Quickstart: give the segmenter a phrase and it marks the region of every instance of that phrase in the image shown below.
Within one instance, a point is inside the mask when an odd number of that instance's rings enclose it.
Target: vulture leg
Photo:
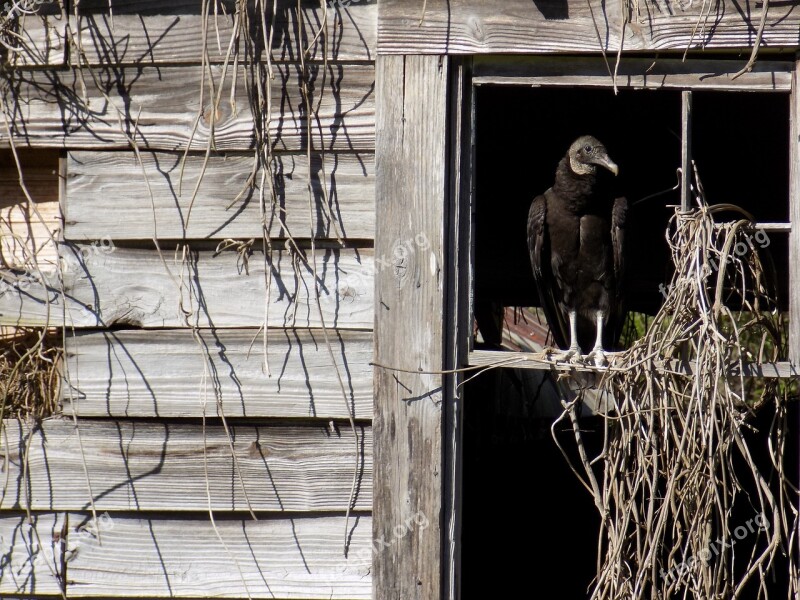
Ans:
[[[598,310],[596,313],[596,342],[589,356],[593,357],[596,366],[603,366],[607,363],[604,351],[602,347],[604,317],[603,312]]]
[[[568,311],[570,331],[570,347],[563,355],[563,360],[569,360],[571,361],[581,356],[581,350],[577,341],[577,311],[573,310]]]

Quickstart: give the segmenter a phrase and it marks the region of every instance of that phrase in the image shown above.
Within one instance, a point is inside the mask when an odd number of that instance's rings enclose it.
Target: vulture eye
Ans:
[[[592,147],[591,145],[587,145],[584,147],[584,151],[587,153],[591,153],[592,149]]]

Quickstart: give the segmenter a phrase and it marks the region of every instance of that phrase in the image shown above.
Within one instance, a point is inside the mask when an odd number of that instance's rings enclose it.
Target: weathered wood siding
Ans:
[[[17,106],[18,113],[10,125],[17,146],[113,149],[129,149],[132,142],[143,148],[184,151],[187,147],[202,151],[212,146],[217,151],[248,150],[254,147],[253,115],[244,82],[247,76],[244,67],[207,66],[168,66],[119,67],[112,73],[100,67],[70,68],[63,70],[17,70],[8,75],[9,85],[1,91],[4,102]],[[316,112],[313,127],[324,133],[322,142],[316,134],[314,145],[321,150],[374,150],[374,64],[314,63],[308,66],[312,104]],[[303,71],[298,63],[282,63],[273,65],[270,136],[274,149],[280,151],[297,151],[305,149],[307,139],[306,122],[302,107],[304,101],[300,87]],[[213,83],[224,100],[213,112],[208,89]],[[9,137],[4,127],[0,132],[0,147],[9,145]],[[206,91],[201,104],[200,85],[205,76]]]
[[[221,424],[171,423],[80,419],[77,423],[59,420],[47,421],[35,431],[9,421],[6,430],[7,441],[2,450],[3,459],[8,461],[7,482],[2,491],[3,508],[23,509],[27,505],[34,510],[96,510],[201,511],[211,509],[221,511],[346,511],[355,467],[359,489],[354,509],[371,510],[371,458],[362,455],[355,461],[352,432],[347,424],[311,424],[229,425],[229,432]],[[365,448],[371,446],[371,430],[366,424],[357,427],[358,443]]]
[[[68,153],[66,192],[71,199],[65,215],[65,236],[72,240],[97,241],[105,236],[115,240],[148,240],[153,238],[222,240],[228,238],[247,239],[261,236],[262,230],[257,192],[248,185],[251,177],[260,182],[262,174],[251,155],[242,153],[204,156],[160,152],[142,153],[138,159],[134,152],[77,152]],[[374,235],[374,162],[372,153],[314,153],[310,167],[306,153],[276,155],[273,171],[280,186],[275,189],[276,200],[285,212],[274,215],[266,224],[270,235],[281,238],[291,233],[305,237],[350,239],[372,239]],[[309,184],[316,199],[313,208],[309,206]],[[141,193],[144,184],[149,186],[147,195]],[[268,194],[273,185],[267,179]]]
[[[321,517],[251,520],[219,517],[212,523],[207,520],[162,519],[112,515],[110,520],[99,519],[100,541],[85,535],[85,542],[79,538],[68,545],[67,567],[68,571],[67,596],[96,597],[151,597],[300,598],[349,599],[370,597],[370,517],[352,518],[346,530],[344,517]],[[70,529],[87,520],[91,515],[69,513]],[[344,559],[341,546],[345,530],[350,534],[350,558]]]
[[[35,167],[27,168],[31,152],[20,152],[18,158],[26,166],[22,183],[13,153],[8,150],[0,150],[0,252],[9,266],[22,267],[35,256],[42,267],[55,271],[57,259],[57,248],[50,234],[61,229],[58,190],[58,153],[50,151],[37,158]],[[33,201],[33,206],[28,205],[26,191]]]
[[[615,52],[621,47],[628,51],[683,51],[688,48],[703,49],[746,48],[753,45],[764,4],[758,0],[721,0],[717,2],[640,2],[640,13],[626,14],[628,3],[596,0],[506,0],[501,4],[492,0],[428,0],[422,3],[403,0],[382,0],[379,13],[378,51],[383,54],[485,54],[584,53]],[[800,18],[794,2],[772,2],[770,6],[762,41],[767,47],[780,49],[800,46]]]
[[[373,343],[371,331],[331,330],[329,334],[335,360],[340,372],[348,373],[346,398],[341,394],[323,334],[315,329],[271,329],[266,338],[266,357],[263,353],[263,338],[256,339],[253,329],[235,329],[203,329],[193,332],[188,329],[99,331],[85,331],[69,337],[66,365],[73,388],[64,391],[64,412],[82,417],[114,416],[135,417],[193,417],[212,416],[346,419],[350,412],[356,419],[369,420],[372,415],[372,369]]]
[[[789,276],[791,295],[789,307],[789,359],[795,365],[800,365],[800,60],[795,62],[792,80],[792,92],[790,110],[790,159],[795,166],[791,174],[790,185],[790,208],[789,213],[792,226],[789,238],[790,244]]]
[[[439,598],[441,589],[443,458],[443,416],[442,377],[444,324],[443,317],[445,275],[444,218],[446,183],[446,121],[448,69],[446,56],[381,56],[378,60],[379,145],[376,154],[377,220],[376,253],[394,257],[394,268],[378,279],[375,323],[376,363],[375,380],[375,458],[376,464],[374,537],[383,540],[394,540],[375,563],[374,598]],[[425,529],[416,528],[403,536],[396,536],[396,528],[417,515],[430,523]],[[429,242],[425,247],[395,253],[393,249],[421,236]]]
[[[55,161],[27,178],[35,201],[49,202],[44,228],[57,233],[50,260],[59,271],[36,274],[0,289],[0,325],[66,325],[61,392],[64,415],[35,425],[6,420],[0,445],[4,484],[0,488],[0,532],[7,561],[0,576],[1,594],[119,598],[143,597],[370,598],[371,588],[374,279],[389,262],[375,255],[375,66],[378,6],[376,2],[326,5],[318,0],[279,0],[273,20],[271,97],[253,107],[247,89],[252,65],[226,63],[235,22],[233,2],[224,1],[205,15],[201,1],[114,0],[112,16],[105,0],[82,0],[76,17],[72,4],[21,19],[17,30],[25,43],[8,56],[2,95],[15,109],[8,128],[0,127],[0,148],[26,149],[34,163],[43,151]],[[257,115],[269,105],[272,158],[266,170],[256,162]],[[0,204],[1,215],[12,217],[27,204],[17,194]],[[14,165],[4,161],[0,184],[15,190]],[[314,115],[309,120],[302,86],[306,85]],[[32,529],[23,515],[30,508],[36,516]]]

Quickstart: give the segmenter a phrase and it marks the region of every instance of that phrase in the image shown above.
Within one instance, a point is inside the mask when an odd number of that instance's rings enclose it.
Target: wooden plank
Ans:
[[[76,326],[95,327],[128,326],[149,328],[156,327],[259,327],[266,321],[270,327],[321,327],[352,329],[371,329],[373,325],[373,308],[374,252],[370,249],[317,249],[312,260],[310,249],[306,251],[306,265],[293,252],[276,250],[269,268],[264,263],[264,255],[256,249],[245,266],[236,251],[227,251],[217,255],[212,251],[190,251],[185,260],[166,250],[163,262],[156,251],[117,247],[112,244],[98,243],[94,245],[63,246],[61,254],[64,267],[65,293],[70,302],[84,306],[86,312],[74,317]],[[320,301],[317,305],[312,267],[316,263],[316,282],[320,288]]]
[[[372,249],[317,249],[315,262],[310,260],[310,250],[306,250],[307,264],[298,259],[299,277],[295,275],[292,255],[286,251],[275,251],[271,267],[269,300],[266,304],[266,281],[263,254],[256,250],[249,259],[248,270],[235,252],[190,251],[185,261],[166,250],[163,262],[156,251],[116,247],[108,237],[89,244],[60,246],[62,272],[44,274],[44,282],[36,271],[20,274],[0,285],[0,326],[32,326],[105,327],[125,325],[136,327],[217,327],[261,327],[266,319],[270,327],[320,327],[323,321],[327,327],[370,330],[373,325],[374,273],[390,264],[384,256],[375,261]],[[320,289],[320,302],[317,306],[313,283],[312,262],[317,265],[317,279]]]
[[[292,425],[230,426],[230,440],[222,425],[199,424],[81,419],[75,426],[71,420],[54,419],[43,422],[41,428],[34,431],[16,421],[4,421],[6,439],[0,453],[9,466],[0,502],[3,509],[21,509],[28,501],[33,510],[90,510],[93,501],[96,510],[157,510],[180,511],[248,511],[248,503],[256,511],[345,511],[349,502],[354,472],[358,483],[353,508],[370,510],[372,486],[371,433],[369,426],[357,426],[359,453],[356,457],[353,435],[347,423]],[[23,481],[22,464],[28,469]]]
[[[0,327],[61,327],[65,322],[65,312],[67,315],[66,322],[79,325],[92,323],[97,320],[83,305],[63,296],[57,272],[42,272],[44,283],[39,273],[33,270],[18,274],[2,273],[0,287]]]
[[[87,417],[107,416],[124,417],[199,417],[203,414],[203,389],[211,390],[206,413],[213,417],[221,412],[228,417],[309,417],[343,419],[352,411],[354,418],[369,419],[372,415],[372,332],[328,331],[331,348],[345,387],[342,393],[322,331],[297,329],[268,332],[266,348],[268,373],[264,367],[262,337],[252,330],[199,330],[196,340],[188,330],[86,332],[66,337],[66,375],[70,387],[62,386],[64,413]]]
[[[2,548],[2,562],[0,566],[0,594],[49,595],[60,595],[62,589],[63,573],[63,559],[62,540],[66,531],[66,515],[59,513],[32,515],[32,522],[23,514],[0,513],[0,548]]]
[[[376,227],[376,255],[388,257],[398,241],[424,235],[429,242],[427,250],[394,254],[393,268],[378,272],[375,325],[376,363],[412,371],[401,372],[375,367],[375,465],[374,538],[388,540],[394,527],[413,514],[422,514],[432,524],[417,537],[407,536],[375,556],[373,595],[378,600],[389,598],[441,598],[442,590],[443,472],[445,468],[443,454],[442,376],[416,372],[440,371],[443,366],[443,318],[445,277],[444,214],[446,202],[447,90],[448,72],[446,56],[378,56],[377,66]]]
[[[472,58],[450,58],[449,124],[450,164],[449,196],[444,221],[445,238],[448,250],[444,315],[444,368],[451,371],[464,365],[469,348],[472,325],[469,304],[472,276],[471,247],[472,213],[474,118],[474,90],[471,84]],[[465,376],[459,373],[451,373],[443,377],[444,403],[444,454],[445,466],[443,502],[444,521],[446,532],[443,542],[443,600],[460,600],[462,574],[461,556],[462,542],[464,396],[462,384]]]
[[[213,66],[209,68],[180,66],[134,68],[69,70],[13,71],[8,76],[9,84],[2,89],[2,100],[17,109],[11,124],[17,146],[85,148],[129,148],[131,138],[143,149],[184,150],[189,144],[193,150],[206,150],[212,137],[217,151],[248,150],[255,145],[254,119],[247,91],[245,67],[227,69],[223,85],[223,66]],[[311,97],[315,112],[312,134],[313,148],[329,150],[372,150],[374,146],[374,66],[369,64],[349,65],[331,64],[326,67],[309,64]],[[274,149],[290,151],[304,150],[307,145],[306,119],[300,84],[302,72],[298,64],[274,64],[270,134]],[[216,111],[211,111],[210,80],[222,96]],[[0,147],[9,145],[8,134],[3,129],[0,133]],[[201,75],[206,77],[202,108],[200,102]],[[231,104],[231,84],[235,73],[236,79],[233,108]]]
[[[687,212],[691,210],[693,205],[693,200],[691,191],[693,175],[692,146],[692,91],[681,91],[681,167],[680,188],[681,210]]]
[[[385,0],[381,2],[378,20],[378,54],[428,53],[467,54],[523,54],[549,52],[600,52],[601,46],[612,53],[618,49],[623,38],[621,3],[589,0],[506,0],[500,9],[494,0],[430,0],[418,3],[404,0]],[[760,0],[722,0],[716,3],[691,2],[685,3],[669,3],[669,8],[653,10],[656,5],[641,3],[640,14],[629,15],[624,31],[624,49],[630,51],[682,50],[688,47],[700,49],[749,47],[754,43],[762,8]],[[768,48],[796,47],[798,43],[797,31],[800,26],[800,15],[792,2],[771,4],[762,42]]]
[[[788,92],[791,87],[791,75],[792,63],[786,61],[758,60],[751,72],[732,78],[743,66],[741,61],[700,59],[683,60],[676,58],[639,58],[625,55],[617,68],[616,77],[612,79],[605,61],[599,57],[519,57],[515,56],[497,57],[480,56],[475,58],[473,84],[479,85],[567,86],[572,87],[609,87],[615,82],[617,87],[639,89],[666,89],[775,91]]]
[[[100,541],[84,542],[68,559],[68,596],[93,597],[221,597],[293,599],[370,599],[370,517],[351,518],[347,529],[349,543],[347,559],[343,554],[345,531],[345,517],[310,517],[287,519],[247,520],[215,518],[215,527],[206,516],[186,520],[113,516],[101,532]],[[70,514],[70,524],[78,522],[82,515]]]
[[[762,230],[766,232],[783,233],[790,233],[792,230],[792,224],[788,222],[755,222],[746,229],[754,231]],[[722,228],[723,224],[715,225],[715,228]]]
[[[12,28],[13,34],[6,34],[14,49],[2,48],[2,61],[12,68],[20,68],[44,66],[59,66],[66,63],[66,45],[65,40],[67,19],[62,16],[57,2],[43,2],[36,6],[35,2],[20,3],[38,9],[38,14],[20,14],[14,21]],[[4,20],[8,18],[9,11],[3,9],[3,16]],[[4,6],[10,6],[9,2]]]
[[[41,269],[54,270],[57,265],[57,251],[54,237],[61,228],[61,218],[58,187],[58,153],[50,151],[21,152],[19,156],[25,188],[33,201],[31,206],[20,182],[20,174],[11,151],[0,151],[0,244],[1,264],[17,268],[33,263],[34,257]]]
[[[143,153],[141,165],[132,152],[70,152],[68,156],[65,237],[70,240],[97,240],[106,235],[114,240],[161,239],[244,239],[262,236],[259,191],[247,185],[253,170],[253,157],[240,155],[211,155],[205,165],[205,156],[189,155],[184,162],[182,153]],[[311,185],[314,196],[313,215],[309,205],[309,166],[306,154],[276,155],[273,168],[277,181],[275,214],[268,208],[269,236],[284,237],[289,233],[297,238],[310,238],[312,230],[317,238],[336,238],[338,231],[344,239],[372,239],[374,235],[374,155],[330,153],[311,157]],[[262,175],[260,169],[252,180],[260,187]],[[265,192],[268,207],[272,205],[269,185]]]
[[[800,195],[800,58],[795,63],[792,82],[792,89],[790,107],[790,204],[790,219],[792,226],[789,238],[789,287],[790,292],[789,305],[789,360],[796,365],[800,365],[800,259]]]
[[[116,0],[113,4],[113,17],[109,16],[108,0],[80,1],[78,28],[74,16],[69,19],[73,30],[79,32],[85,64],[139,65],[164,63],[173,64],[202,62],[204,49],[208,52],[207,61],[213,63],[225,62],[231,38],[236,35],[233,14],[236,7],[230,2],[215,15],[213,3],[209,3],[209,15],[206,20],[201,13],[202,3],[195,0],[182,0],[165,3],[159,0]],[[266,3],[265,22],[273,26],[272,61],[300,61],[300,43],[304,51],[310,45],[306,60],[373,61],[377,44],[377,2],[329,3],[327,7],[320,0],[304,0],[299,15],[296,0],[279,0],[273,13],[273,2]],[[202,34],[204,22],[208,24],[205,42]],[[255,36],[261,36],[260,30],[255,29]]]
[[[574,364],[562,361],[559,362],[547,357],[542,353],[493,351],[489,350],[476,350],[470,352],[468,361],[469,367],[484,368],[499,368],[503,367],[523,369],[532,369],[562,372],[593,372],[600,373],[615,368],[615,358],[620,353],[608,353],[609,365],[601,367],[596,366],[587,361],[583,364]],[[744,377],[787,378],[800,376],[800,370],[791,362],[759,363],[745,363],[741,370]],[[656,367],[688,375],[692,375],[692,365],[678,360],[667,361],[654,361]],[[740,372],[738,365],[733,365],[727,374],[731,376],[738,376]]]

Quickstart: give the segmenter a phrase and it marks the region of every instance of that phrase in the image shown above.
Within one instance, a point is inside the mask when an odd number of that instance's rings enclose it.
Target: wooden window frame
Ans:
[[[379,54],[376,61],[376,214],[375,255],[383,268],[376,269],[373,536],[373,597],[377,600],[417,597],[452,600],[460,598],[460,544],[463,402],[461,384],[466,377],[462,367],[496,364],[497,352],[471,351],[472,317],[474,173],[474,86],[482,85],[610,87],[608,68],[602,58],[516,57]],[[800,96],[798,82],[800,62],[758,61],[752,71],[734,80],[731,76],[741,67],[742,61],[658,59],[624,57],[617,72],[617,87],[676,89],[756,90],[790,94],[790,228],[775,226],[774,231],[789,231],[789,256],[800,256]],[[790,361],[764,366],[748,374],[770,377],[796,377],[800,356],[800,293],[790,297]],[[514,368],[553,368],[529,353],[515,353]],[[395,255],[395,247],[424,233],[427,247]],[[800,289],[800,260],[790,261],[790,289]],[[684,123],[688,123],[690,104],[684,94]]]
[[[742,61],[719,59],[700,59],[660,58],[656,61],[651,58],[623,57],[617,70],[616,87],[622,89],[669,89],[682,91],[682,167],[685,173],[691,164],[691,113],[692,91],[707,90],[734,92],[755,91],[788,94],[790,103],[790,158],[789,221],[784,223],[757,223],[769,232],[789,233],[789,256],[800,256],[800,95],[798,91],[798,61],[758,61],[751,72],[733,77],[741,67]],[[614,85],[608,71],[615,68],[612,61],[608,66],[602,57],[503,57],[482,56],[473,58],[471,85],[476,86],[492,85],[499,86],[592,88],[611,89]],[[790,292],[800,289],[800,261],[789,260],[789,360],[761,365],[745,365],[745,376],[784,378],[798,377],[800,362],[800,294]],[[508,353],[489,350],[472,350],[470,345],[468,364],[473,367],[488,366],[508,357]],[[517,352],[512,367],[553,370],[552,364],[542,361],[535,353]],[[690,207],[689,179],[684,177],[681,189],[682,206]],[[564,371],[575,367],[564,365]]]

